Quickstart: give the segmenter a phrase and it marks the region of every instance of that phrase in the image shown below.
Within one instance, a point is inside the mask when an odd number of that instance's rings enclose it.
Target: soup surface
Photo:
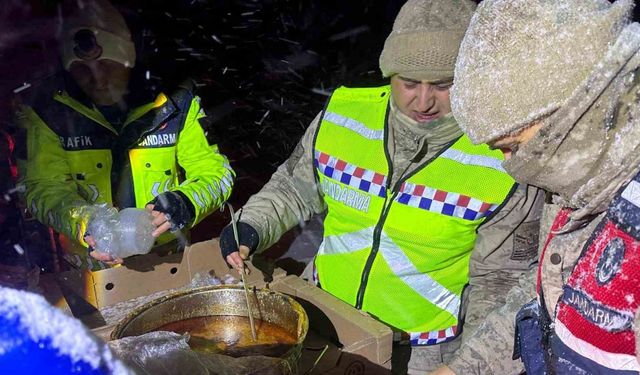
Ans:
[[[296,342],[296,337],[277,325],[254,318],[257,340],[253,340],[248,317],[236,316],[208,316],[192,318],[170,323],[158,328],[157,331],[172,331],[180,334],[189,333],[191,337],[189,341],[190,347],[194,350],[202,352],[223,354],[238,357],[252,355],[263,355],[277,357],[284,355]]]

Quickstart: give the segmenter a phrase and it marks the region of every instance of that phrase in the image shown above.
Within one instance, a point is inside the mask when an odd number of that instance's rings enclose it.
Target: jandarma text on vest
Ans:
[[[363,212],[368,212],[371,198],[369,195],[355,190],[345,186],[342,186],[338,183],[326,179],[322,181],[322,190],[333,199],[353,208]]]

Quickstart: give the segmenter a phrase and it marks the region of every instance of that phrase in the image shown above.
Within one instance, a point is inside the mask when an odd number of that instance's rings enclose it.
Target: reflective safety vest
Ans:
[[[469,258],[476,239],[476,230],[506,199],[515,186],[514,180],[501,168],[502,152],[490,150],[486,145],[474,146],[466,136],[461,137],[434,158],[425,162],[414,172],[401,178],[394,186],[389,186],[394,172],[387,148],[388,138],[387,119],[390,89],[386,86],[377,88],[340,88],[335,91],[323,115],[314,145],[315,169],[329,211],[324,223],[324,239],[315,261],[320,287],[346,302],[369,313],[398,331],[408,333],[413,345],[429,345],[443,342],[456,337],[462,290],[468,281]]]
[[[61,241],[64,248],[77,254],[70,258],[71,264],[86,268],[102,268],[101,263],[86,256],[86,245],[82,237],[85,232],[86,219],[79,216],[76,208],[92,204],[113,203],[125,207],[142,208],[156,196],[166,191],[181,191],[191,202],[195,210],[194,225],[223,203],[230,196],[234,175],[225,157],[219,153],[216,146],[209,145],[198,120],[203,116],[198,97],[188,90],[180,89],[171,96],[159,95],[155,101],[134,109],[129,112],[122,128],[118,132],[95,107],[61,91],[50,97],[42,98],[31,107],[22,107],[21,116],[22,125],[27,131],[28,155],[21,181],[25,182],[27,206],[33,215],[65,236]],[[163,244],[175,238],[169,232],[157,241]],[[126,182],[114,185],[116,177]]]

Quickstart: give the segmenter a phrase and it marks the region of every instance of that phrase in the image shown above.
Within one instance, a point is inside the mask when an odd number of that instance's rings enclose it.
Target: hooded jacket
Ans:
[[[640,323],[637,319],[639,294],[636,260],[640,241],[640,203],[638,175],[640,168],[640,106],[640,81],[638,77],[640,62],[640,25],[631,23],[623,31],[591,73],[574,91],[564,105],[546,119],[542,128],[533,139],[519,149],[505,167],[514,171],[517,180],[539,184],[557,193],[552,203],[545,207],[541,224],[541,257],[539,269],[520,281],[520,287],[509,293],[506,304],[488,316],[485,322],[459,351],[453,366],[466,370],[459,373],[518,373],[523,367],[511,360],[516,313],[528,302],[537,296],[543,321],[547,320],[547,329],[541,331],[546,335],[547,363],[559,373],[570,371],[578,373],[636,373],[640,371],[638,341]]]

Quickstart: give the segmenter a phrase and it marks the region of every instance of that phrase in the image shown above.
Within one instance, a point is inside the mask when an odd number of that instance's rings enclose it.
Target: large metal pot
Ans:
[[[248,322],[248,312],[244,288],[237,286],[209,286],[175,293],[155,300],[134,310],[117,324],[111,335],[112,340],[130,336],[135,336],[158,330],[167,330],[166,327],[175,327],[175,323],[206,319],[228,319],[221,324],[217,324],[206,338],[192,336],[190,344],[194,350],[209,351],[203,341],[211,341],[216,353],[236,356],[241,355],[264,355],[283,358],[288,369],[295,369],[300,356],[302,345],[308,329],[308,318],[302,306],[289,296],[269,290],[254,290],[250,292],[253,316],[256,321],[258,340],[252,341],[250,330],[245,329]],[[278,328],[294,340],[287,340],[286,345],[274,345],[271,341],[266,345],[265,336],[261,338],[261,329]],[[241,344],[235,345],[243,334]],[[210,340],[220,341],[221,346]]]

